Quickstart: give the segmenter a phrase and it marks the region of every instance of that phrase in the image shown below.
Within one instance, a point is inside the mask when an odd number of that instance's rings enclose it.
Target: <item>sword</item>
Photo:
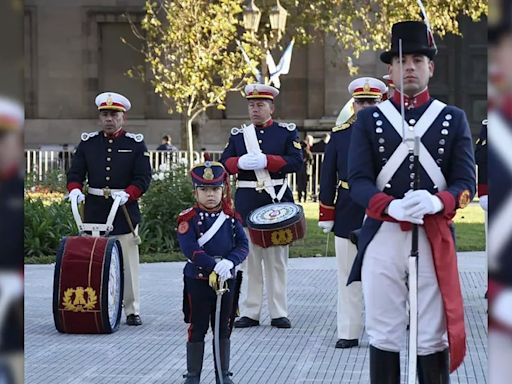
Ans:
[[[215,319],[214,342],[215,359],[215,363],[217,370],[217,374],[219,378],[219,383],[224,384],[222,376],[222,372],[220,352],[220,319],[222,299],[222,295],[228,290],[226,281],[218,278],[217,274],[214,272],[210,275],[210,280],[213,279],[211,275],[214,274],[216,278],[217,283],[215,287],[215,291],[217,296],[216,300]]]
[[[408,370],[407,384],[416,384],[417,368],[417,348],[418,326],[418,228],[418,224],[413,224],[411,251],[408,260],[409,316]],[[419,189],[419,152],[420,138],[415,135],[413,140],[405,129],[405,117],[403,75],[403,63],[402,38],[398,40],[399,51],[400,85],[400,105],[402,132],[402,136],[409,149],[409,153],[414,156],[413,167],[414,176],[413,185],[413,190]]]

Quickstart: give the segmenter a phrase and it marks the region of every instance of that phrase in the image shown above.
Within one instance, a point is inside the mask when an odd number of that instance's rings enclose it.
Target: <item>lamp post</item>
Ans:
[[[262,82],[266,84],[269,81],[266,60],[266,54],[268,50],[273,48],[277,44],[284,34],[286,26],[286,21],[288,13],[284,7],[280,4],[279,0],[277,0],[275,5],[269,10],[269,16],[271,29],[270,34],[270,45],[269,43],[269,39],[266,33],[263,34],[263,38],[260,44],[263,50],[263,55],[261,61],[261,66]],[[261,12],[254,2],[254,0],[250,0],[249,4],[244,7],[243,18],[244,28],[250,33],[253,38],[258,31],[261,17]]]

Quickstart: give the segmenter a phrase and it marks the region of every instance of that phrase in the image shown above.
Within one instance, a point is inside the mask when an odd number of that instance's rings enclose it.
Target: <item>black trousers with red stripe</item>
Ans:
[[[211,323],[212,333],[215,328],[216,293],[209,285],[207,280],[194,279],[184,276],[184,292],[183,309],[185,322],[190,324],[188,331],[188,342],[203,342]],[[229,279],[227,283],[229,290],[224,293],[222,297],[220,318],[219,339],[228,339],[230,334],[229,325],[229,319],[232,312],[233,302],[234,279]]]

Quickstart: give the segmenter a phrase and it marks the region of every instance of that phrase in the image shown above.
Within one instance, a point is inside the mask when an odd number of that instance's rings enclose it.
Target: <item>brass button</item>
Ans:
[[[111,158],[109,157],[106,158],[107,161],[111,161]]]
[[[110,148],[107,149],[108,152],[112,152],[112,149]]]
[[[198,273],[198,277],[201,278],[203,277],[203,274],[202,273]]]
[[[113,143],[113,140],[111,139],[109,139],[109,143]]]
[[[109,179],[110,181],[110,177],[108,175],[105,179],[108,181]]]
[[[110,171],[110,167],[106,167],[106,170],[109,171]]]

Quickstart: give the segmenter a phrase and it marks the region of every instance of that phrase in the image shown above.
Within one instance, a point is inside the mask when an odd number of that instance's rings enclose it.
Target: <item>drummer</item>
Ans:
[[[274,98],[280,93],[275,87],[262,84],[250,84],[245,87],[245,92],[251,125],[232,128],[228,143],[221,157],[221,161],[230,174],[236,175],[237,183],[235,198],[235,207],[242,217],[244,225],[250,212],[274,201],[293,202],[292,192],[286,184],[286,174],[298,172],[303,163],[301,147],[295,124],[273,122],[272,115],[274,111]],[[241,293],[240,312],[241,318],[235,322],[235,327],[240,328],[256,326],[260,324],[263,296],[263,264],[267,286],[268,307],[271,319],[271,325],[278,328],[291,328],[291,323],[288,317],[287,292],[287,264],[289,253],[289,246],[275,246],[263,248],[249,242],[249,255],[242,265],[242,269],[245,273]]]
[[[193,207],[183,211],[178,218],[178,240],[182,251],[188,260],[184,269],[184,291],[183,310],[186,323],[189,323],[187,349],[187,370],[185,384],[199,383],[202,369],[205,342],[204,341],[210,322],[219,332],[219,346],[222,375],[224,384],[233,384],[229,373],[230,353],[230,332],[228,321],[232,313],[234,286],[233,272],[235,266],[239,264],[248,256],[248,241],[238,216],[233,212],[228,175],[221,163],[208,161],[192,168],[190,172],[194,188],[194,195],[197,203]],[[217,280],[226,281],[229,289],[222,297],[219,328],[215,327],[216,292]]]
[[[138,230],[137,224],[142,220],[137,199],[148,189],[151,179],[151,168],[149,160],[149,153],[143,140],[143,135],[125,132],[124,127],[127,118],[126,114],[132,105],[127,98],[114,92],[105,92],[97,96],[95,101],[99,111],[99,124],[103,130],[89,133],[82,133],[80,142],[73,157],[71,166],[67,174],[67,187],[70,199],[77,199],[78,203],[86,200],[84,221],[90,223],[105,223],[115,197],[120,197],[120,204],[125,206],[136,234]],[[110,235],[114,235],[121,242],[124,270],[124,309],[127,316],[126,324],[136,326],[143,324],[140,315],[139,282],[139,249],[121,207],[118,211],[113,224],[114,228]],[[85,179],[88,178],[87,198],[82,191]]]

